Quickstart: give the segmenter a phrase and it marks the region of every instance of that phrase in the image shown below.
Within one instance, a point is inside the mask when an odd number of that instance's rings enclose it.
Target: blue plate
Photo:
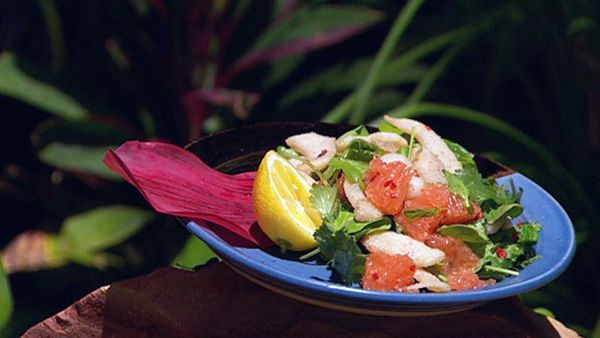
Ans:
[[[432,293],[410,294],[395,292],[380,292],[363,290],[357,287],[350,287],[342,285],[333,271],[319,260],[300,261],[297,253],[281,254],[277,248],[264,249],[235,244],[221,238],[207,226],[187,220],[181,220],[187,229],[204,241],[221,259],[235,270],[252,281],[281,294],[313,304],[335,309],[367,314],[398,316],[412,316],[440,314],[465,310],[489,301],[512,296],[538,288],[554,280],[566,269],[574,254],[575,248],[574,230],[570,219],[556,200],[534,182],[519,173],[512,173],[505,167],[479,159],[478,165],[484,174],[505,175],[497,180],[502,184],[507,184],[511,180],[524,190],[522,201],[526,211],[517,221],[534,220],[544,224],[535,250],[543,257],[535,261],[515,277],[506,278],[495,285],[478,290],[438,294]],[[235,172],[250,170],[256,167],[264,153],[282,143],[286,136],[312,130],[337,137],[350,127],[317,123],[271,123],[230,130],[197,141],[188,147],[210,164],[224,171]]]

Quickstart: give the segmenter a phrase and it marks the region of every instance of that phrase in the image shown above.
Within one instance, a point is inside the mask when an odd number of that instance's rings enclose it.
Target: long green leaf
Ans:
[[[121,243],[139,231],[153,216],[150,212],[133,207],[118,205],[97,208],[68,218],[63,223],[60,233],[60,238],[73,251],[92,252],[112,247]]]
[[[11,53],[5,52],[0,55],[0,95],[5,95],[24,102],[65,119],[84,119],[89,115],[88,111],[70,96],[64,93],[57,88],[34,78],[22,71],[17,65],[17,58]]]
[[[0,332],[8,323],[12,315],[13,307],[13,302],[12,295],[8,278],[3,269],[1,259],[0,261]]]
[[[418,10],[425,0],[409,0],[399,14],[388,34],[385,39],[382,46],[378,52],[374,61],[370,68],[366,78],[362,85],[358,88],[356,102],[350,121],[351,123],[356,124],[364,122],[367,105],[383,66],[389,59],[395,47]]]
[[[481,26],[467,26],[437,36],[429,39],[404,52],[399,56],[389,61],[381,72],[381,76],[376,80],[376,86],[383,85],[379,81],[383,81],[387,78],[396,76],[409,67],[414,67],[416,63],[425,57],[457,41],[461,41],[474,34],[481,31]],[[331,123],[340,123],[350,114],[356,98],[356,93],[352,93],[330,111],[322,120]],[[289,104],[295,97],[290,98],[286,97],[281,105]],[[289,95],[299,95],[297,92]],[[299,87],[298,92],[304,91]]]
[[[327,95],[339,92],[352,90],[358,87],[364,79],[364,74],[368,72],[369,67],[374,59],[369,58],[365,59],[360,59],[347,66],[340,66],[329,69],[315,75],[302,82],[298,85],[286,95],[282,99],[279,104],[282,109],[290,106],[294,103],[301,100],[311,98],[317,94],[321,95],[325,94]],[[414,64],[399,70],[396,69],[392,70],[392,67],[397,68],[395,64],[390,64],[390,68],[386,65],[382,73],[377,82],[377,86],[388,86],[414,83],[422,79],[427,72],[427,67],[419,64]]]
[[[41,161],[47,164],[64,170],[91,174],[96,175],[102,178],[112,180],[120,180],[119,176],[108,168],[103,162],[104,156],[109,146],[101,147],[86,146],[80,145],[66,144],[54,142],[48,145],[41,150],[38,155]]]
[[[421,101],[427,94],[436,81],[443,73],[451,62],[459,53],[465,45],[465,43],[461,43],[454,46],[444,53],[440,59],[433,65],[427,74],[423,77],[407,100],[406,104],[413,104]]]
[[[194,236],[190,236],[186,242],[183,248],[172,261],[171,265],[175,267],[192,270],[197,266],[203,265],[213,258],[217,257],[211,249],[201,240]]]
[[[324,34],[328,32],[350,26],[365,25],[370,25],[380,21],[383,17],[382,13],[362,6],[344,5],[333,5],[328,4],[317,6],[304,6],[297,9],[293,15],[269,27],[263,34],[259,36],[250,49],[251,53],[263,50],[292,41]]]
[[[60,17],[54,0],[38,0],[38,4],[40,7],[46,26],[46,30],[50,39],[50,43],[54,57],[53,64],[54,68],[60,68],[63,64],[65,60],[65,54]]]

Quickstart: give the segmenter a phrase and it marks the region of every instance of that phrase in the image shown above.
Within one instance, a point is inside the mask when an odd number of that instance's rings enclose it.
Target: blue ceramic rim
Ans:
[[[308,284],[306,279],[276,270],[261,264],[235,250],[225,242],[193,221],[182,221],[188,230],[200,238],[224,260],[229,262],[238,268],[266,282],[280,287],[295,293],[300,293],[308,297],[353,304],[360,306],[377,305],[383,308],[409,304],[430,305],[439,304],[454,305],[481,302],[485,302],[517,295],[540,287],[552,281],[565,271],[574,256],[575,250],[575,236],[572,223],[564,210],[552,196],[530,179],[518,173],[514,173],[506,177],[518,177],[526,181],[540,190],[559,212],[561,223],[568,225],[566,231],[568,247],[567,251],[557,263],[550,269],[539,275],[516,284],[472,291],[441,293],[408,294],[397,292],[386,292],[370,291],[312,279]]]

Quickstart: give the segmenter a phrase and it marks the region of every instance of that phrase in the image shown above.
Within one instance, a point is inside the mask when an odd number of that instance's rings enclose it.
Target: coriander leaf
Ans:
[[[338,139],[342,139],[351,136],[368,136],[369,134],[369,132],[367,128],[363,125],[359,125],[359,126],[341,135]]]
[[[542,229],[542,225],[534,222],[535,223],[522,223],[516,226],[516,230],[518,234],[518,243],[536,243],[539,237],[539,234]]]
[[[335,231],[340,231],[340,230],[344,231],[354,223],[356,223],[356,222],[353,217],[354,217],[353,213],[349,211],[341,211],[335,219],[329,224],[331,224],[330,228]]]
[[[371,143],[365,140],[361,139],[356,139],[351,142],[346,150],[342,153],[340,157],[344,159],[348,159],[352,160],[368,162],[371,161],[374,156],[381,155],[383,154],[383,150]]]
[[[376,220],[369,222],[363,222],[361,223],[357,222],[352,226],[348,228],[349,233],[354,234],[355,238],[359,239],[367,235],[372,233],[387,230],[391,230],[393,220],[389,217],[383,217]]]
[[[484,225],[481,223],[477,223],[473,224],[465,224],[449,225],[443,226],[438,229],[438,233],[460,239],[472,249],[474,253],[481,257],[485,255],[486,246],[491,243],[491,242],[487,235]]]
[[[317,243],[320,253],[321,258],[327,262],[329,262],[333,259],[333,255],[336,249],[337,244],[335,238],[334,233],[327,225],[323,224],[314,232],[313,236]]]
[[[322,226],[315,231],[314,235],[320,252],[320,256],[338,272],[344,283],[349,285],[360,281],[362,277],[364,269],[364,264],[366,257],[361,251],[356,242],[356,238],[342,231],[337,231],[333,232],[328,226]]]
[[[523,211],[523,205],[516,203],[510,204],[504,204],[495,209],[490,210],[485,212],[485,218],[488,223],[493,224],[506,218],[507,217],[515,218],[521,215]]]
[[[470,198],[469,191],[464,181],[460,174],[452,173],[444,170],[444,174],[448,183],[449,190],[455,194],[459,196],[464,200],[465,206],[470,213],[474,212],[473,211],[473,207],[470,202]]]
[[[438,208],[432,208],[428,209],[412,209],[404,210],[403,212],[406,217],[411,221],[422,218],[427,217],[435,216],[439,214],[440,209]]]
[[[396,127],[387,122],[383,121],[385,122],[381,122],[378,127],[379,131],[382,131],[388,133],[395,133],[399,135],[401,135],[405,133],[397,127]]]
[[[362,253],[360,249],[352,237],[343,237],[338,242],[338,247],[334,253],[333,257],[332,266],[338,273],[346,285],[350,285],[361,281],[364,271],[364,266],[366,258],[366,255]]]
[[[444,264],[441,262],[425,268],[425,270],[431,273],[436,276],[439,280],[446,283],[448,282],[448,278],[446,274],[443,271]]]
[[[325,173],[326,178],[333,177],[336,171],[341,170],[349,181],[353,183],[358,183],[362,185],[363,178],[364,174],[368,168],[368,162],[358,161],[349,159],[339,158],[335,158],[330,161],[329,166]]]
[[[311,198],[310,198],[312,206],[321,214],[322,219],[326,220],[334,220],[339,212],[341,207],[340,200],[338,194],[337,186],[318,185],[314,185],[311,191]]]
[[[330,223],[330,228],[334,231],[343,231],[348,234],[353,235],[358,239],[367,234],[374,231],[385,230],[389,230],[392,225],[392,220],[388,217],[382,217],[373,221],[367,222],[359,222],[354,219],[354,214],[349,211],[341,211],[333,222]]]
[[[438,233],[454,237],[460,239],[465,242],[482,243],[486,243],[490,242],[488,237],[484,226],[480,223],[476,223],[474,224],[467,224],[447,225],[443,226],[438,229]]]
[[[468,151],[463,147],[457,143],[451,141],[446,139],[444,139],[445,142],[453,153],[454,153],[460,163],[465,167],[471,166],[476,167],[476,164],[474,160],[474,155]]]

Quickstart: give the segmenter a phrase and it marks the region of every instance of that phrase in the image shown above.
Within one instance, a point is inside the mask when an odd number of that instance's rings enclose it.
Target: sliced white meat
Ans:
[[[335,155],[336,151],[335,138],[322,135],[312,132],[292,136],[286,139],[286,144],[293,149],[302,155],[318,170],[324,169]]]
[[[407,141],[401,136],[395,133],[385,132],[376,132],[366,136],[349,136],[336,140],[336,148],[338,152],[342,152],[347,149],[351,142],[357,139],[361,139],[375,145],[380,148],[387,153],[393,153],[400,149],[400,148],[408,145]]]
[[[412,167],[412,164],[407,157],[401,154],[393,153],[389,153],[381,156],[380,158],[385,164],[396,162],[400,162],[404,164],[409,167]]]
[[[442,261],[445,257],[444,251],[428,247],[423,243],[408,236],[391,231],[385,231],[368,235],[362,240],[362,244],[366,247],[369,252],[380,252],[392,255],[397,254],[407,255],[412,259],[417,267],[427,267]]]
[[[360,187],[358,183],[352,183],[344,179],[343,187],[345,195],[350,203],[354,209],[354,220],[361,222],[366,222],[374,220],[379,218],[383,216],[383,213],[374,205],[370,202],[364,194]]]
[[[412,290],[417,291],[424,288],[434,292],[447,292],[451,291],[450,286],[440,280],[434,275],[426,271],[418,268],[415,272],[414,277],[418,282],[407,287],[407,290]]]
[[[394,153],[403,147],[408,145],[407,141],[401,136],[395,133],[387,132],[377,132],[370,134],[366,139],[371,143],[377,146],[387,153]]]
[[[406,133],[410,134],[414,129],[414,134],[416,139],[424,148],[428,150],[437,157],[442,164],[444,169],[451,172],[454,172],[462,169],[462,165],[458,160],[455,155],[439,135],[428,126],[420,122],[411,119],[401,118],[400,119],[391,117],[386,115],[384,119],[389,123]]]
[[[413,176],[410,181],[409,184],[409,188],[407,194],[407,198],[409,199],[413,199],[421,195],[422,190],[425,185],[425,181],[419,177],[417,176]]]
[[[418,154],[413,164],[413,167],[417,174],[421,179],[427,183],[442,184],[447,184],[446,179],[444,173],[443,174],[444,167],[440,160],[433,154],[424,147]]]

